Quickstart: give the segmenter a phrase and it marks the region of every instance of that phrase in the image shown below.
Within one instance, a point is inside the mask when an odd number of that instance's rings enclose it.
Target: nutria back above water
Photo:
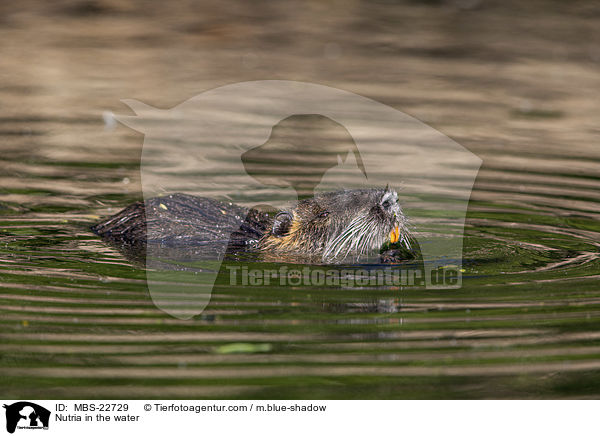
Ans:
[[[371,189],[345,190],[325,193],[297,202],[293,208],[275,213],[268,213],[213,199],[185,194],[174,194],[135,203],[92,227],[93,231],[107,241],[120,246],[142,250],[149,244],[164,247],[187,249],[193,248],[200,252],[225,253],[249,251],[270,255],[289,254],[305,256],[327,262],[333,262],[378,251],[386,242],[397,243],[410,250],[410,237],[407,227],[407,221],[398,202],[398,195],[394,190],[386,189]]]

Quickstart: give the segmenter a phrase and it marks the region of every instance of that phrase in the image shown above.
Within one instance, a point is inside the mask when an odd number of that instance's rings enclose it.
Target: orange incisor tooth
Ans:
[[[393,230],[390,233],[390,239],[391,243],[395,243],[398,242],[399,238],[399,226],[395,226]]]

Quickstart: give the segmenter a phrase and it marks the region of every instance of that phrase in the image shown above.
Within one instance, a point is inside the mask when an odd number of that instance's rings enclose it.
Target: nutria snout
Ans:
[[[279,212],[274,218],[271,229],[259,242],[260,250],[316,255],[321,255],[324,260],[342,260],[351,255],[360,256],[380,248],[387,242],[399,242],[409,250],[410,246],[406,219],[398,202],[398,195],[396,191],[387,188],[375,189],[346,190],[319,194],[312,198],[300,201],[292,210]]]
[[[127,248],[144,249],[150,244],[188,252],[192,249],[194,254],[200,256],[224,252],[253,251],[261,253],[267,258],[285,253],[321,259],[325,262],[337,262],[352,255],[357,257],[379,249],[387,242],[398,243],[409,251],[411,238],[407,226],[407,221],[398,202],[398,194],[393,190],[386,188],[349,190],[324,193],[298,202],[293,208],[271,214],[208,198],[182,194],[174,194],[136,203],[92,227],[93,231],[106,240]]]

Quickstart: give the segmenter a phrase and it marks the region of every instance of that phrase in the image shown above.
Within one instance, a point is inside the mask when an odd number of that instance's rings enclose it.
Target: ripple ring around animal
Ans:
[[[292,208],[273,213],[269,213],[209,198],[184,194],[174,194],[135,203],[92,227],[93,231],[107,241],[122,246],[146,248],[150,244],[166,247],[199,247],[216,252],[252,252],[279,257],[287,254],[304,257],[310,261],[322,263],[338,263],[350,257],[356,258],[375,252],[388,243],[402,249],[393,252],[410,253],[412,238],[408,229],[407,220],[398,201],[397,191],[387,188],[344,190],[318,194],[313,197],[299,201]],[[389,250],[387,255],[382,257],[382,261],[390,262]],[[396,254],[392,261],[400,260]]]

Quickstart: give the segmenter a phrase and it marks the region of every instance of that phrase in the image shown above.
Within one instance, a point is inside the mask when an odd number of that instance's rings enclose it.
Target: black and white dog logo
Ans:
[[[50,416],[51,412],[43,407],[31,402],[22,401],[7,405],[2,406],[6,409],[6,428],[9,433],[14,433],[17,428],[22,429],[48,429]]]

